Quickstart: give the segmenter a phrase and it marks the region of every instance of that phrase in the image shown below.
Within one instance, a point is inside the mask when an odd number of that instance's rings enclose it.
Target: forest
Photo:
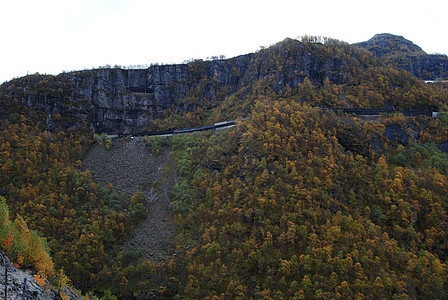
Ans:
[[[71,114],[54,116],[51,131],[47,126],[47,109],[28,105],[25,96],[36,88],[41,95],[60,97],[70,111],[72,86],[57,77],[32,75],[0,87],[0,241],[1,248],[16,265],[48,279],[57,289],[69,284],[87,299],[426,299],[448,299],[448,84],[430,84],[375,57],[369,51],[338,41],[307,38],[301,41],[289,40],[261,50],[253,57],[239,89],[230,95],[211,78],[198,71],[195,78],[198,87],[214,84],[223,100],[203,101],[206,97],[200,88],[193,90],[149,125],[148,130],[163,130],[204,125],[237,118],[236,127],[224,130],[144,139],[147,149],[155,155],[168,148],[170,152],[170,164],[176,168],[176,183],[173,188],[171,204],[172,218],[178,229],[170,255],[164,262],[156,263],[118,247],[147,215],[141,194],[117,194],[112,184],[103,185],[94,181],[89,171],[82,171],[82,158],[94,143],[109,147],[107,136],[94,135],[88,120]],[[323,61],[337,61],[340,65],[339,72],[329,75],[322,71],[322,81],[314,81],[300,71],[295,54],[311,52]],[[327,109],[341,107],[361,108],[423,109],[440,112],[436,117],[405,117],[399,113],[383,115],[368,119]],[[292,83],[279,88],[279,80]],[[191,62],[191,68],[199,68],[198,62]],[[76,121],[74,128],[65,125]]]

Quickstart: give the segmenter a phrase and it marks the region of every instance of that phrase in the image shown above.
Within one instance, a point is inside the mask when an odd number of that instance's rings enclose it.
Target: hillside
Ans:
[[[365,43],[354,45],[335,40],[307,36],[299,40],[287,39],[253,53],[225,60],[205,61],[198,60],[182,65],[155,66],[140,70],[112,68],[65,73],[55,76],[37,74],[15,79],[0,86],[0,194],[4,199],[0,211],[0,247],[8,251],[14,263],[42,274],[56,285],[69,281],[90,298],[118,296],[122,299],[208,299],[212,298],[322,299],[443,299],[448,298],[448,204],[446,200],[448,180],[448,85],[443,83],[425,84],[420,75],[401,67],[399,59],[406,58],[406,64],[416,57],[430,57],[417,46],[401,37],[382,34]],[[166,130],[204,125],[238,118],[235,127],[224,130],[146,138],[142,142],[125,135],[112,141],[105,133],[129,134],[149,130]],[[406,117],[399,113],[384,114],[366,119],[331,108],[382,108],[396,112],[405,109],[440,112],[436,117],[425,116]]]

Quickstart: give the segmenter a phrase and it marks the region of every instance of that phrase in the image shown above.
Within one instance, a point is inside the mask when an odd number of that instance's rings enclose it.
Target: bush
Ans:
[[[95,135],[95,142],[96,142],[101,145],[105,147],[106,149],[110,149],[110,148],[112,144],[111,138],[105,133],[103,133],[99,135]]]
[[[170,138],[168,137],[145,137],[144,140],[145,145],[149,151],[153,154],[158,155],[170,146]]]
[[[173,188],[173,198],[171,204],[171,208],[176,212],[180,212],[184,213],[190,209],[192,202],[196,196],[196,192],[188,183],[185,179],[181,178],[180,179]]]
[[[442,129],[446,130],[447,128],[448,130],[448,113],[446,112],[440,112],[437,114],[437,118],[440,122],[442,126]]]

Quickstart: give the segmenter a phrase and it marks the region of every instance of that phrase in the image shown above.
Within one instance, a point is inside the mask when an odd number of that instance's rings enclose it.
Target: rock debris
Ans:
[[[96,144],[89,150],[83,161],[83,169],[90,171],[95,182],[102,184],[111,183],[118,195],[124,193],[130,196],[137,192],[143,192],[146,198],[146,205],[148,209],[147,218],[136,228],[131,233],[128,240],[121,245],[121,249],[126,250],[142,251],[145,257],[155,263],[163,262],[167,256],[172,245],[172,241],[176,234],[176,228],[172,221],[169,207],[171,191],[175,181],[169,162],[169,149],[159,155],[152,155],[145,147],[141,139],[135,138],[123,143],[115,139],[110,150]]]

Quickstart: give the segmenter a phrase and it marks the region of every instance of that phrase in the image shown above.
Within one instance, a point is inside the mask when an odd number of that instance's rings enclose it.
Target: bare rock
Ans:
[[[51,288],[45,289],[38,284],[33,277],[25,271],[19,270],[15,268],[7,256],[1,251],[0,254],[0,299],[21,299],[25,290],[25,299],[34,300],[61,299],[58,293]],[[5,297],[5,282],[7,294]],[[24,284],[26,279],[26,287]]]

